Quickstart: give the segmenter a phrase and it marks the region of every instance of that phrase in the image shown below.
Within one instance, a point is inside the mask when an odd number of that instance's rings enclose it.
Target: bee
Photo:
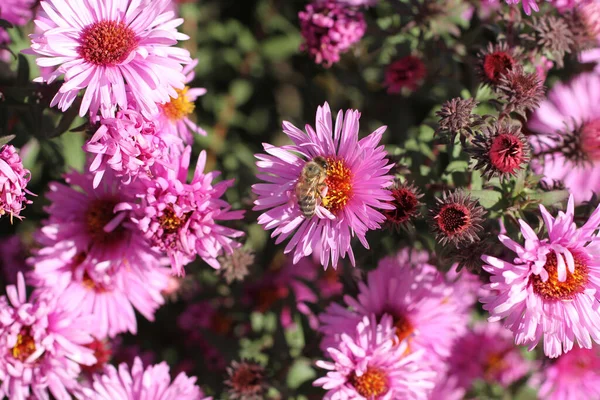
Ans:
[[[295,189],[298,204],[303,215],[307,218],[312,217],[315,213],[317,205],[317,197],[320,198],[322,203],[326,206],[327,202],[322,193],[327,187],[325,180],[327,177],[327,171],[328,165],[327,161],[324,157],[318,156],[309,161],[307,161],[302,170]]]

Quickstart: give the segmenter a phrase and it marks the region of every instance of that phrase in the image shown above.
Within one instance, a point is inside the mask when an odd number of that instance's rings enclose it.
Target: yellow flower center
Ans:
[[[325,183],[328,189],[326,198],[324,199],[323,204],[330,212],[335,213],[343,209],[352,196],[352,173],[342,160],[337,160],[330,157],[327,161],[328,163],[327,176]]]
[[[504,359],[506,354],[506,350],[502,352],[493,352],[488,355],[484,367],[484,375],[486,379],[490,381],[494,380],[495,376],[503,370],[506,366],[506,362]]]
[[[549,276],[546,282],[543,282],[539,275],[531,275],[529,283],[533,285],[533,291],[545,300],[566,300],[571,299],[577,294],[583,292],[588,281],[588,267],[578,254],[573,254],[575,265],[574,273],[567,272],[567,279],[563,282],[558,281],[557,262],[557,258],[554,252],[547,254],[547,260],[544,267]]]
[[[385,394],[388,390],[388,385],[387,378],[384,372],[377,368],[372,367],[368,367],[366,372],[363,375],[359,376],[352,374],[350,378],[350,382],[354,387],[355,389],[360,395],[369,399],[375,396],[379,396]]]
[[[171,98],[170,102],[162,105],[162,110],[169,120],[176,122],[182,120],[193,112],[195,108],[195,104],[187,98],[187,93],[190,87],[186,86],[184,89],[180,90],[176,89],[178,96],[177,98]]]
[[[17,337],[17,342],[12,349],[12,356],[16,359],[22,362],[26,360],[30,356],[34,353],[36,349],[35,342],[32,336],[31,337],[30,327],[23,327]]]
[[[159,218],[159,222],[164,231],[165,234],[171,234],[177,232],[180,227],[185,223],[185,219],[178,217],[172,207],[168,207],[163,210],[163,215]]]

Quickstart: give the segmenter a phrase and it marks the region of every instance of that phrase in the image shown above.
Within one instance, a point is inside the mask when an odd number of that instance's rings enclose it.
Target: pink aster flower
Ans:
[[[151,167],[157,162],[162,162],[167,158],[169,145],[172,141],[160,129],[154,121],[148,120],[134,109],[118,110],[114,117],[100,119],[100,126],[91,138],[82,148],[95,156],[89,167],[90,172],[94,173],[94,187],[98,186],[107,169],[112,169],[117,177],[121,177],[124,184],[128,184],[141,174],[149,175]]]
[[[301,31],[304,41],[301,45],[300,50],[307,51],[310,57],[318,64],[324,64],[325,67],[329,67],[333,64],[339,62],[341,54],[347,51],[362,38],[366,30],[366,24],[361,12],[338,2],[334,0],[320,0],[307,5],[305,10],[298,13]]]
[[[191,149],[188,145],[179,159],[173,160],[173,168],[160,167],[153,170],[153,179],[142,181],[144,187],[140,196],[142,205],[128,204],[119,205],[121,210],[134,209],[135,213],[132,220],[156,249],[167,254],[170,258],[173,271],[180,275],[184,274],[183,267],[198,256],[215,269],[220,268],[218,257],[240,246],[234,239],[243,236],[243,232],[220,225],[219,221],[235,220],[243,218],[243,211],[231,211],[231,206],[221,198],[227,189],[233,184],[233,180],[225,181],[213,184],[213,180],[221,173],[217,171],[204,173],[206,154],[203,150],[199,157],[191,183],[187,183],[188,172],[190,165]]]
[[[71,400],[70,392],[79,389],[77,378],[80,372],[80,364],[91,365],[95,363],[93,351],[83,346],[93,341],[87,330],[91,322],[88,317],[76,317],[64,311],[48,293],[35,293],[28,302],[23,275],[19,273],[16,286],[11,285],[6,288],[7,296],[0,297],[0,397],[15,400],[25,400],[31,398],[48,399],[50,394],[58,400]]]
[[[178,94],[177,98],[171,98],[170,101],[160,106],[160,112],[158,118],[161,127],[169,133],[180,138],[183,144],[180,149],[183,150],[184,146],[193,144],[193,133],[199,134],[205,136],[207,132],[195,124],[190,118],[195,109],[195,100],[206,93],[206,89],[202,88],[192,88],[186,86],[181,90],[176,90]],[[198,60],[194,60],[192,63],[185,66],[182,72],[185,74],[185,83],[187,84],[193,81],[195,77],[194,68],[198,65]]]
[[[20,213],[24,208],[24,204],[31,204],[32,202],[26,198],[26,195],[33,195],[26,188],[30,178],[30,171],[24,168],[21,160],[14,146],[10,145],[5,145],[0,148],[0,217],[9,214],[12,223],[13,216],[21,220]]]
[[[140,359],[136,358],[131,369],[124,363],[119,365],[118,369],[111,365],[107,367],[104,374],[93,376],[92,392],[85,392],[89,397],[82,397],[98,400],[201,400],[209,400],[210,398],[204,396],[203,392],[196,384],[196,378],[180,373],[172,382],[168,365],[164,362],[144,368]]]
[[[279,147],[263,144],[266,154],[256,155],[260,179],[267,183],[255,184],[252,189],[258,196],[253,210],[265,211],[258,219],[259,224],[264,225],[266,230],[275,228],[271,236],[277,237],[276,244],[280,243],[288,237],[292,237],[284,252],[288,253],[294,251],[293,262],[297,263],[302,257],[308,256],[319,247],[321,264],[327,267],[330,261],[335,269],[339,259],[348,255],[353,265],[355,261],[350,242],[353,236],[357,237],[364,247],[368,248],[365,234],[369,230],[379,229],[386,218],[378,209],[390,210],[394,207],[386,201],[394,200],[389,188],[393,183],[393,177],[387,174],[392,166],[386,158],[387,154],[383,147],[378,145],[386,127],[382,127],[363,139],[358,139],[360,112],[349,109],[345,115],[340,111],[333,127],[330,106],[326,103],[317,109],[316,131],[308,124],[304,133],[289,122],[283,122],[283,130],[295,144]],[[322,202],[316,204],[315,214],[307,218],[300,209],[296,191],[305,163],[319,156],[327,161],[326,178],[323,183],[327,186],[326,194],[321,192]]]
[[[592,349],[583,349],[575,347],[572,351],[559,357],[554,363],[548,366],[539,374],[533,379],[538,382],[539,390],[538,395],[540,399],[549,400],[594,400],[600,398],[600,356],[596,347]]]
[[[394,257],[383,258],[376,270],[369,272],[366,283],[359,283],[359,293],[356,299],[345,295],[346,307],[336,304],[330,305],[320,317],[322,325],[320,330],[325,335],[321,348],[328,348],[339,340],[341,335],[356,325],[364,316],[372,313],[379,317],[389,314],[393,319],[398,340],[407,340],[410,350],[424,350],[426,358],[434,362],[446,359],[450,354],[455,339],[464,333],[468,319],[467,309],[459,298],[462,294],[455,293],[453,287],[445,282],[444,278],[435,267],[424,262],[427,253],[411,252],[403,250]]]
[[[539,11],[538,0],[505,0],[506,3],[510,5],[519,4],[521,1],[523,9],[527,15],[530,15],[532,10],[536,11],[537,12]]]
[[[148,319],[153,320],[154,313],[164,301],[161,292],[168,284],[168,272],[158,254],[153,252],[137,227],[129,223],[129,211],[115,212],[115,206],[124,201],[132,201],[136,197],[130,186],[122,186],[112,174],[107,174],[102,184],[94,190],[91,175],[73,172],[65,176],[67,185],[56,182],[49,183],[50,191],[47,196],[51,203],[46,209],[50,216],[36,237],[42,247],[28,261],[34,268],[32,278],[37,286],[43,287],[59,296],[59,302],[69,310],[93,316],[92,333],[99,339],[127,331],[135,333],[137,329],[135,309]]]
[[[596,209],[585,224],[579,228],[574,224],[574,197],[570,196],[566,213],[561,211],[553,218],[541,204],[540,209],[548,234],[548,238],[540,239],[525,221],[519,220],[525,243],[521,245],[505,235],[500,235],[499,239],[507,248],[517,254],[511,263],[488,255],[481,256],[484,262],[483,269],[491,274],[490,284],[485,286],[491,291],[489,295],[481,298],[484,309],[490,311],[489,321],[505,320],[504,325],[514,333],[516,343],[528,345],[531,350],[543,339],[545,354],[550,357],[556,357],[571,350],[575,341],[582,347],[591,348],[593,340],[600,344],[600,253],[595,234],[600,225],[600,208]]]
[[[532,362],[523,358],[519,348],[515,346],[512,333],[498,323],[478,322],[464,335],[456,341],[451,355],[449,359],[449,371],[457,377],[459,386],[468,389],[477,378],[490,383],[497,383],[506,388],[529,373],[533,366]]]
[[[19,26],[27,24],[31,19],[33,15],[33,10],[37,0],[2,0],[0,7],[0,18],[9,22],[14,25]]]
[[[392,317],[385,315],[378,324],[375,315],[363,317],[358,324],[342,335],[339,345],[326,350],[333,361],[317,361],[317,366],[328,371],[326,376],[316,380],[313,386],[320,386],[328,391],[323,399],[359,400],[427,399],[427,392],[432,389],[436,374],[422,358],[422,352],[408,352],[408,343],[404,341],[397,343]]]
[[[528,128],[539,135],[530,137],[534,155],[539,159],[533,162],[532,166],[535,172],[543,175],[546,182],[561,181],[574,196],[576,202],[580,203],[589,199],[594,192],[600,192],[600,111],[594,104],[600,103],[600,75],[588,73],[579,75],[569,83],[559,83],[554,86],[547,98],[529,119]]]
[[[182,64],[192,62],[188,51],[174,47],[178,40],[185,40],[189,37],[180,33],[175,28],[183,23],[183,19],[173,19],[174,13],[166,10],[171,0],[140,1],[124,0],[112,0],[109,8],[104,0],[91,0],[84,2],[65,2],[61,0],[45,0],[41,2],[41,10],[35,21],[41,32],[31,35],[31,49],[27,52],[39,56],[36,63],[41,67],[54,67],[49,71],[45,71],[37,81],[50,82],[64,74],[65,81],[51,102],[51,106],[57,105],[63,112],[70,107],[81,90],[85,90],[79,111],[81,117],[89,110],[93,116],[100,110],[105,117],[113,114],[116,105],[127,110],[128,100],[126,93],[129,89],[144,115],[151,116],[158,112],[157,103],[165,103],[177,95],[176,89],[183,89],[185,77],[182,72]]]

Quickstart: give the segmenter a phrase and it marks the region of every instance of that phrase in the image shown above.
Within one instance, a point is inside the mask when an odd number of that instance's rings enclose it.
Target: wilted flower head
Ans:
[[[350,241],[355,235],[366,248],[366,231],[379,229],[386,217],[377,209],[388,210],[393,208],[387,202],[394,199],[388,189],[393,184],[393,177],[388,174],[393,165],[388,162],[386,150],[379,144],[386,127],[382,127],[362,139],[358,140],[360,112],[348,109],[345,115],[340,110],[334,127],[329,106],[326,102],[323,107],[318,107],[316,131],[308,124],[304,133],[288,122],[283,123],[284,132],[293,140],[293,145],[278,147],[267,144],[263,145],[267,154],[257,154],[259,178],[266,182],[254,185],[253,190],[258,196],[253,209],[264,212],[257,221],[267,229],[275,228],[272,237],[278,236],[276,244],[292,236],[284,251],[288,253],[294,251],[293,262],[297,262],[303,257],[308,256],[318,248],[321,264],[327,266],[331,263],[335,268],[339,259],[348,255],[353,265],[355,260]],[[303,177],[305,164],[318,157],[326,161],[327,167],[320,169],[326,191],[307,184]],[[309,216],[302,212],[299,205],[298,195],[316,200],[314,214]],[[300,188],[306,191],[297,193],[300,178],[304,183]]]
[[[515,112],[525,117],[526,111],[532,111],[539,107],[540,102],[544,99],[545,88],[539,76],[535,73],[526,73],[521,66],[516,66],[500,78],[497,88],[500,98],[505,104],[505,112]]]
[[[300,49],[308,52],[310,57],[317,63],[329,67],[340,60],[340,55],[348,50],[361,39],[366,30],[366,23],[361,12],[333,0],[320,0],[307,5],[305,10],[298,13],[300,23],[301,33],[304,39]]]
[[[218,221],[235,220],[243,218],[243,211],[231,211],[231,206],[221,198],[227,189],[233,184],[232,180],[213,183],[214,178],[221,174],[217,171],[204,173],[206,161],[206,152],[202,151],[198,159],[191,182],[187,183],[192,148],[188,146],[181,156],[173,159],[173,165],[166,167],[161,166],[153,170],[153,179],[140,181],[144,186],[142,193],[138,195],[142,200],[141,206],[122,204],[122,209],[135,209],[132,220],[156,249],[167,254],[170,258],[173,271],[179,275],[185,274],[183,267],[198,256],[214,268],[219,269],[218,257],[231,252],[241,245],[233,239],[243,236],[243,232],[220,225]]]
[[[255,256],[252,250],[239,247],[239,248],[234,249],[232,253],[220,256],[218,260],[221,266],[220,272],[223,276],[228,284],[229,284],[235,281],[242,281],[249,273],[249,269],[254,263]]]
[[[49,398],[50,393],[57,399],[63,400],[71,398],[70,393],[79,389],[80,385],[77,381],[80,371],[80,364],[91,365],[96,362],[92,350],[84,347],[93,340],[87,330],[92,321],[87,317],[76,317],[57,305],[55,298],[44,292],[36,292],[28,302],[23,275],[19,273],[16,286],[7,286],[7,296],[0,297],[0,385],[0,397],[18,400],[23,400],[31,398]]]
[[[578,52],[595,48],[599,44],[600,34],[600,3],[595,1],[586,1],[576,7],[570,12],[565,14],[564,17],[569,29],[572,33],[573,37],[572,47],[574,51]]]
[[[598,346],[595,346],[591,349],[584,349],[576,347],[568,353],[561,356],[553,363],[547,366],[534,377],[534,382],[538,383],[539,388],[538,397],[549,400],[567,400],[571,399],[592,400],[600,398],[600,358]]]
[[[11,220],[15,217],[21,219],[20,212],[25,208],[23,204],[31,204],[32,202],[26,198],[26,195],[33,195],[26,188],[30,178],[30,171],[24,168],[21,159],[17,153],[16,148],[11,145],[4,145],[0,147],[0,217],[4,216],[8,214]]]
[[[520,55],[519,51],[507,45],[506,42],[501,42],[495,45],[489,43],[486,49],[481,51],[478,55],[477,70],[481,80],[485,83],[495,86],[500,83],[500,78],[509,71],[513,69],[518,64]]]
[[[136,356],[131,369],[125,363],[119,364],[118,369],[111,365],[106,366],[104,374],[94,376],[91,389],[86,389],[84,398],[92,398],[98,400],[203,400],[207,400],[199,387],[195,385],[196,377],[189,377],[182,372],[172,381],[169,373],[169,366],[164,362],[144,368],[141,360]]]
[[[440,134],[444,134],[447,138],[453,142],[456,136],[464,137],[474,135],[480,126],[484,121],[481,116],[472,113],[478,103],[474,98],[466,99],[458,98],[454,98],[443,103],[441,109],[435,113],[439,117],[438,126],[435,133]]]
[[[316,365],[328,371],[326,376],[316,380],[313,385],[322,387],[328,391],[323,399],[363,400],[378,399],[384,400],[399,399],[426,399],[429,391],[433,388],[436,375],[431,366],[424,360],[422,351],[408,352],[408,341],[404,340],[398,342],[396,338],[396,330],[391,316],[387,315],[382,316],[378,324],[376,316],[372,314],[361,319],[359,323],[341,335],[341,340],[336,347],[326,349],[332,361],[318,361]]]
[[[531,24],[533,28],[534,32],[532,39],[536,42],[536,45],[542,54],[547,54],[556,63],[559,68],[562,68],[564,58],[566,53],[570,53],[574,42],[573,37],[573,33],[569,26],[565,20],[551,15],[545,15],[538,18],[533,18]]]
[[[479,234],[483,229],[481,225],[485,211],[479,204],[477,200],[471,198],[470,194],[462,191],[457,191],[449,193],[444,192],[442,198],[436,198],[436,203],[434,207],[430,212],[431,223],[437,239],[443,246],[450,242],[456,247],[474,242],[479,240]]]
[[[58,105],[63,112],[70,107],[81,90],[85,90],[79,111],[80,116],[85,116],[88,110],[95,116],[100,110],[104,116],[111,116],[117,106],[126,110],[129,102],[126,92],[130,91],[142,113],[149,117],[158,113],[157,103],[165,103],[177,95],[175,89],[184,89],[184,77],[181,64],[191,63],[188,50],[174,47],[178,40],[185,40],[189,37],[180,33],[175,28],[182,23],[183,19],[173,19],[174,14],[166,9],[171,0],[144,1],[114,0],[109,8],[103,0],[92,0],[84,2],[66,2],[59,0],[43,0],[36,23],[40,32],[31,35],[31,49],[27,52],[39,56],[37,63],[42,69],[42,77],[36,80],[49,83],[64,75],[65,81],[52,101],[51,106]]]
[[[268,386],[265,379],[265,371],[264,367],[257,363],[252,361],[240,361],[242,362],[233,361],[230,367],[227,368],[228,379],[224,383],[229,387],[228,392],[230,400],[263,400]]]
[[[600,125],[600,109],[595,105],[600,103],[600,78],[597,74],[586,73],[579,75],[567,83],[557,83],[550,92],[547,99],[541,103],[540,108],[533,113],[528,124],[529,130],[538,134],[530,136],[530,142],[535,156],[532,160],[533,171],[544,176],[544,181],[548,183],[561,182],[573,195],[578,204],[589,199],[593,193],[600,192]]]
[[[472,143],[473,147],[468,150],[472,156],[477,162],[474,168],[483,170],[483,175],[489,179],[494,176],[505,177],[509,177],[522,170],[529,159],[529,145],[521,132],[521,128],[518,126],[497,123],[493,125],[484,127],[481,134],[476,135]]]
[[[402,183],[396,180],[391,189],[391,192],[394,199],[390,202],[394,208],[390,210],[385,210],[384,214],[386,218],[386,222],[390,225],[397,228],[410,222],[410,220],[419,215],[419,207],[423,204],[419,201],[423,196],[423,195],[418,188],[412,184]]]
[[[484,309],[490,312],[490,322],[506,319],[505,326],[515,333],[515,343],[528,345],[531,350],[543,339],[544,353],[550,357],[556,357],[571,350],[576,342],[582,347],[592,348],[592,340],[600,343],[600,317],[597,312],[597,305],[600,298],[600,250],[595,241],[597,231],[600,225],[600,207],[595,210],[585,224],[579,228],[574,224],[574,198],[570,196],[566,212],[560,211],[556,217],[551,216],[544,207],[540,205],[541,216],[548,232],[547,238],[539,239],[533,229],[523,220],[519,220],[525,243],[521,245],[505,235],[500,235],[499,239],[507,248],[516,253],[516,257],[510,262],[489,256],[483,256],[483,268],[491,274],[490,284],[485,287],[491,291],[480,299]]]
[[[397,94],[403,91],[414,91],[420,86],[427,73],[425,65],[421,59],[416,56],[410,55],[392,62],[386,67],[384,84],[387,88],[388,93],[393,94]]]

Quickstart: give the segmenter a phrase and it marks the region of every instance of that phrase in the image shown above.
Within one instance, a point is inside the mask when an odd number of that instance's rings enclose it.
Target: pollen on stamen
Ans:
[[[17,341],[15,345],[12,349],[12,356],[16,359],[22,362],[32,355],[36,350],[35,340],[32,338],[30,327],[23,327],[17,337]]]
[[[366,371],[361,376],[357,376],[355,373],[350,376],[349,380],[359,394],[368,399],[374,398],[374,396],[379,396],[385,394],[388,390],[388,386],[387,377],[383,371],[374,367],[368,367]]]
[[[176,89],[178,96],[177,98],[173,98],[167,103],[161,106],[164,114],[170,120],[174,122],[180,121],[189,115],[193,113],[195,106],[194,102],[190,101],[187,95],[189,88],[187,85],[183,90]]]
[[[122,22],[105,20],[105,21],[96,22],[84,28],[79,39],[80,45],[77,50],[81,57],[85,60],[93,64],[101,66],[112,66],[120,64],[126,60],[129,56],[138,46],[138,40],[134,31]]]
[[[327,176],[325,183],[327,186],[327,195],[322,204],[331,212],[335,214],[344,208],[348,202],[352,197],[352,173],[343,160],[337,160],[329,157],[328,162]]]
[[[583,292],[588,284],[588,268],[585,260],[579,254],[573,254],[575,266],[574,272],[567,271],[567,279],[563,282],[558,280],[557,258],[555,253],[551,252],[547,256],[544,268],[548,273],[548,279],[544,282],[539,275],[531,275],[529,282],[532,286],[535,293],[545,299],[550,301],[555,300],[567,300],[572,299],[575,295]]]

